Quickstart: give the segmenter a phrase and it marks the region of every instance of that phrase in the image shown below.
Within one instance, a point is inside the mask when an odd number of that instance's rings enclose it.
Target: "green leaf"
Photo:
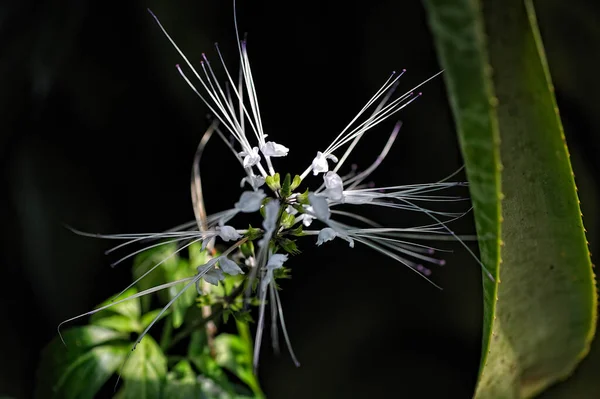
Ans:
[[[257,382],[252,370],[252,347],[247,344],[240,336],[224,333],[220,333],[214,340],[215,359],[217,364],[233,373],[251,388],[257,387]]]
[[[302,180],[301,176],[297,175],[295,175],[291,184],[291,188],[292,192],[294,190],[301,184]]]
[[[163,392],[162,397],[170,399],[195,399],[203,397],[200,385],[190,363],[186,360],[182,360],[173,367],[173,371],[168,373]]]
[[[210,349],[207,343],[205,330],[202,329],[192,332],[190,342],[188,348],[188,357],[194,365],[203,376],[212,380],[226,391],[232,394],[234,393],[234,387],[229,381],[227,376],[223,370],[212,356]]]
[[[275,192],[279,190],[281,188],[280,181],[280,177],[279,173],[276,173],[272,176],[268,176],[265,178],[265,182],[270,189]]]
[[[291,255],[295,255],[300,254],[301,251],[298,248],[295,242],[295,241],[289,239],[284,237],[277,239],[277,245],[278,245],[285,251],[291,254]]]
[[[116,396],[121,399],[129,398],[134,399],[149,399],[161,397],[161,385],[167,374],[167,361],[162,351],[154,339],[147,334],[131,353],[121,371],[121,376],[124,382],[123,387]]]
[[[144,329],[149,326],[163,309],[162,308],[160,309],[156,309],[151,311],[147,313],[142,316],[140,322],[142,329]],[[159,320],[169,315],[170,313],[170,309],[167,309],[161,316]]]
[[[292,191],[291,186],[291,174],[287,173],[284,179],[284,181],[281,188],[281,194],[283,198],[286,198],[290,196]]]
[[[145,251],[136,256],[133,263],[132,273],[135,281],[155,266],[161,262],[164,262],[136,284],[137,288],[142,291],[164,283],[168,281],[165,276],[165,270],[175,269],[180,256],[174,254],[177,249],[176,243],[168,243]],[[142,308],[144,312],[149,311],[151,304],[151,294],[140,298]]]
[[[83,398],[93,398],[104,384],[123,362],[129,350],[127,345],[122,342],[129,337],[128,335],[112,330],[97,326],[73,327],[63,334],[66,348],[58,337],[52,340],[42,351],[39,365],[36,375],[35,398],[45,399],[52,398]]]
[[[172,323],[174,328],[179,328],[183,323],[185,315],[189,307],[194,304],[197,293],[196,289],[188,289],[172,304],[170,308],[172,312]],[[174,281],[195,275],[196,271],[195,268],[191,268],[189,263],[185,259],[180,259],[175,270],[166,272],[167,281]],[[186,285],[188,283],[184,282],[173,286],[168,289],[169,299],[173,299]]]
[[[195,270],[199,266],[203,265],[210,259],[210,255],[207,250],[202,250],[202,245],[199,241],[198,243],[190,244],[188,254],[189,252],[190,266]]]
[[[109,308],[94,314],[90,317],[90,322],[93,324],[98,324],[99,320],[116,315],[120,315],[127,319],[137,321],[141,315],[140,300],[136,299],[122,302],[114,305]],[[102,307],[126,298],[139,292],[135,287],[132,287],[116,298],[111,298],[99,304],[96,308]]]
[[[126,333],[136,332],[141,333],[143,327],[137,320],[121,315],[114,315],[100,318],[91,322],[91,324],[98,326],[112,329],[118,331]]]
[[[441,60],[458,131],[473,202],[481,256],[486,271],[494,276],[495,282],[484,275],[484,330],[480,371],[476,398],[507,398],[530,397],[552,384],[569,376],[580,360],[587,354],[595,328],[597,300],[594,281],[571,166],[531,0],[487,1],[459,0],[425,0],[430,24]]]

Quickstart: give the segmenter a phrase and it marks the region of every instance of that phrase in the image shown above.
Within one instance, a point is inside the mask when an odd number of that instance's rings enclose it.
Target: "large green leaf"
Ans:
[[[175,365],[172,371],[168,373],[163,392],[163,398],[176,399],[195,399],[203,397],[200,384],[190,364],[187,360],[182,360]]]
[[[124,381],[123,387],[119,392],[116,397],[120,399],[161,399],[161,386],[167,374],[167,361],[162,351],[154,339],[150,336],[146,335],[137,346],[126,361],[121,372],[121,376]]]
[[[128,346],[123,343],[129,336],[112,330],[97,326],[86,326],[69,329],[63,335],[66,348],[57,336],[42,352],[40,364],[37,372],[35,398],[45,399],[52,398],[93,398],[104,384],[123,362],[129,350]]]
[[[134,300],[130,300],[117,303],[110,307],[92,315],[89,320],[94,324],[99,320],[110,316],[119,315],[132,320],[138,320],[141,314],[140,299],[136,299]],[[100,304],[95,308],[100,308],[127,298],[138,293],[138,291],[134,286],[115,298],[109,298]]]
[[[484,329],[481,364],[476,398],[513,398],[533,396],[551,384],[569,376],[579,361],[588,351],[595,329],[597,300],[594,280],[571,167],[533,7],[530,0],[489,1],[459,0],[425,0],[440,59],[446,71],[445,77],[467,171],[474,208],[482,261],[485,267],[494,277],[494,282],[484,274]]]

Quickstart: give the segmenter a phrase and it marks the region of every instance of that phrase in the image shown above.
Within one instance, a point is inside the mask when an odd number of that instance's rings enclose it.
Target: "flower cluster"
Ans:
[[[287,332],[276,280],[287,274],[285,265],[291,255],[299,253],[297,242],[301,240],[313,241],[318,246],[338,238],[347,242],[349,247],[364,245],[410,268],[426,279],[432,271],[425,264],[443,265],[444,261],[432,256],[435,249],[411,240],[439,234],[453,234],[444,223],[463,215],[429,209],[418,204],[433,200],[455,200],[455,197],[439,195],[439,191],[465,184],[443,181],[437,183],[376,187],[364,182],[386,157],[399,132],[401,123],[396,124],[386,144],[371,166],[360,172],[353,166],[346,175],[339,172],[363,136],[376,126],[401,110],[420,96],[415,90],[429,79],[406,93],[393,98],[399,79],[405,71],[392,74],[351,121],[324,150],[317,150],[312,163],[299,175],[279,174],[274,167],[275,158],[284,157],[291,151],[285,144],[269,140],[263,129],[256,89],[249,62],[246,39],[240,40],[236,22],[240,67],[236,81],[228,69],[217,45],[216,52],[226,77],[225,83],[219,81],[208,58],[203,53],[199,68],[195,68],[169,35],[156,16],[151,13],[168,39],[179,53],[194,76],[193,81],[178,64],[177,69],[185,81],[217,118],[201,142],[200,153],[212,133],[216,132],[229,148],[245,173],[240,186],[245,189],[231,208],[208,216],[200,203],[195,222],[164,233],[112,236],[129,241],[118,247],[150,239],[165,239],[169,242],[180,242],[181,250],[201,241],[203,248],[211,248],[217,240],[228,245],[225,250],[197,268],[197,275],[142,292],[137,296],[187,282],[186,286],[164,307],[163,312],[186,290],[195,285],[201,296],[203,284],[218,285],[225,275],[245,274],[245,294],[258,298],[259,314],[254,351],[255,368],[258,362],[266,314],[266,303],[270,305],[273,344],[277,346],[278,328],[280,324],[288,349],[294,361],[298,365]],[[355,212],[342,209],[346,205],[373,206],[425,213],[431,220],[430,224],[405,228],[383,226]],[[262,221],[260,227],[237,228],[231,222],[241,213],[245,214],[260,213]],[[310,172],[323,178],[319,187],[300,190]],[[157,268],[159,263],[142,275],[140,280]],[[140,338],[152,327],[152,322]],[[201,180],[198,174],[196,184]]]

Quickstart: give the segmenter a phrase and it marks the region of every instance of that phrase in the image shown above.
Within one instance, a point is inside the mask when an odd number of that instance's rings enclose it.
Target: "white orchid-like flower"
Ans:
[[[258,278],[259,318],[255,343],[254,363],[257,367],[265,319],[265,305],[269,295],[275,346],[278,321],[282,328],[290,354],[297,364],[286,329],[276,281],[279,273],[298,251],[296,241],[307,239],[320,246],[337,238],[343,239],[353,248],[363,245],[404,265],[425,279],[432,272],[426,265],[443,265],[443,261],[434,257],[435,249],[413,241],[443,235],[458,238],[445,224],[462,215],[425,208],[420,203],[427,201],[454,201],[455,197],[437,195],[439,191],[465,185],[444,180],[437,183],[372,187],[364,182],[386,157],[399,132],[401,124],[396,123],[385,146],[372,165],[358,173],[354,169],[346,175],[337,174],[363,136],[413,102],[421,95],[414,91],[438,74],[403,94],[393,98],[399,79],[405,72],[393,73],[324,150],[316,148],[314,160],[298,175],[286,174],[282,181],[270,158],[285,157],[291,149],[272,141],[267,141],[263,128],[255,83],[250,66],[246,40],[240,40],[238,32],[239,78],[237,82],[227,68],[220,50],[216,48],[217,56],[226,76],[224,83],[218,80],[205,54],[198,68],[191,63],[156,17],[152,14],[161,29],[189,68],[187,73],[177,64],[177,69],[187,84],[200,98],[216,118],[212,128],[228,146],[246,174],[241,184],[249,183],[253,190],[241,192],[239,200],[226,209],[174,230],[148,235],[122,235],[118,237],[129,241],[122,246],[145,239],[167,239],[171,242],[182,242],[181,250],[197,242],[235,242],[219,255],[200,267],[196,276],[164,285],[161,289],[188,281],[180,294],[202,279],[210,284],[219,284],[225,274],[234,275],[245,274],[246,294],[251,295],[253,284]],[[374,206],[424,213],[432,221],[428,225],[405,227],[384,226],[361,215],[359,207]],[[236,228],[228,223],[240,213],[256,214],[262,228]],[[322,174],[324,180],[311,189],[305,180],[311,171],[316,175]],[[239,256],[243,245],[249,242],[257,243],[256,252]],[[144,278],[157,267],[160,262],[139,278]],[[353,204],[353,211],[338,208]],[[228,256],[236,252],[236,262]],[[233,144],[227,140],[227,134],[233,138]],[[316,230],[306,229],[318,223]],[[303,190],[295,191],[300,185],[304,185]],[[268,188],[258,189],[266,182]]]

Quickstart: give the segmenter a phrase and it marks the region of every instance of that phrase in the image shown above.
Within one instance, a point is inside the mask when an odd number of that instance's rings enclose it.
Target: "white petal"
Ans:
[[[338,226],[336,229],[327,227],[321,230],[318,235],[317,245],[321,245],[325,242],[330,241],[337,237],[341,238],[349,243],[349,247],[354,248],[354,241],[344,229]]]
[[[261,148],[262,153],[266,156],[271,157],[280,157],[287,156],[289,150],[288,148],[284,146],[271,141],[269,141],[264,144]]]
[[[241,236],[236,230],[234,227],[225,225],[226,226],[221,226],[218,230],[218,236],[225,241],[236,240],[240,238],[241,238]]]
[[[223,256],[219,258],[219,264],[222,271],[230,275],[233,275],[244,274],[242,270],[238,265],[238,264],[226,257]]]
[[[219,258],[212,258],[206,263],[197,267],[197,271],[202,277],[205,281],[213,285],[218,285],[218,281],[223,279],[222,271],[218,270],[215,272],[214,266],[218,259]],[[197,290],[200,296],[201,292],[199,288],[199,284],[197,284]]]
[[[265,217],[263,223],[263,227],[267,233],[271,234],[275,229],[277,221],[277,218],[279,214],[279,207],[280,205],[278,200],[271,200],[266,204],[264,209],[265,213]]]
[[[223,280],[224,278],[223,272],[221,270],[213,268],[205,274],[203,278],[208,283],[213,285],[218,286],[219,282]]]
[[[256,260],[253,256],[249,256],[251,257],[246,258],[244,263],[245,263],[246,266],[251,267],[255,267],[256,265]]]
[[[330,212],[326,197],[317,195],[313,193],[308,194],[309,201],[317,218],[325,223],[330,217]]]
[[[202,251],[203,251],[207,248],[205,247],[211,246],[215,239],[214,235],[213,237],[208,238],[202,241],[201,250]]]
[[[325,185],[327,189],[324,193],[329,199],[333,201],[344,202],[344,191],[342,178],[335,172],[329,171],[323,176]]]
[[[296,215],[298,212],[293,206],[289,205],[286,208],[286,212],[291,215]]]
[[[235,208],[241,212],[250,213],[258,211],[261,207],[262,201],[266,196],[263,190],[259,190],[257,191],[246,191],[241,194],[239,201],[235,204]]]
[[[265,183],[265,179],[261,176],[257,176],[251,175],[252,176],[247,176],[242,179],[239,187],[243,187],[245,183],[246,183],[250,184],[253,189],[256,190],[260,187]]]
[[[246,168],[251,167],[257,164],[260,160],[260,156],[258,152],[259,151],[258,147],[253,147],[250,152],[244,151],[240,152],[239,155],[244,157],[243,162],[243,167]]]
[[[329,166],[326,158],[322,152],[318,151],[316,157],[314,158],[312,162],[312,166],[313,174],[316,175],[319,173],[323,173],[328,171],[329,170]]]
[[[204,264],[197,267],[197,270],[198,274],[203,274],[207,272],[209,270],[216,264],[217,260],[216,258],[211,258],[209,261]]]
[[[272,254],[269,258],[269,259],[266,266],[267,270],[272,270],[277,269],[282,267],[283,263],[287,261],[288,259],[288,255],[286,254]]]
[[[329,227],[328,227],[321,230],[318,235],[318,239],[316,245],[320,246],[321,245],[326,242],[330,241],[337,237],[337,234],[335,230]]]
[[[312,222],[315,218],[312,216],[308,214],[303,214],[302,216],[301,214],[303,224],[305,227],[309,227],[312,223]],[[311,208],[312,210],[312,207]]]

